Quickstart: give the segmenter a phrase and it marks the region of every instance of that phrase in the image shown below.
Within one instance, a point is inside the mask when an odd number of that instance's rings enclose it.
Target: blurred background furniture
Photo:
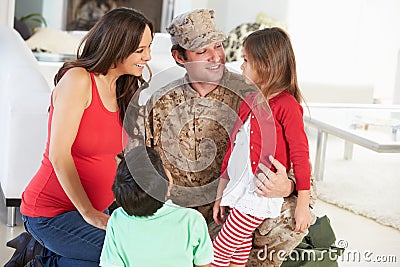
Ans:
[[[38,168],[44,151],[47,133],[47,119],[50,91],[49,87],[41,73],[37,62],[31,51],[22,38],[16,31],[9,27],[0,25],[0,56],[1,60],[0,69],[0,124],[2,125],[0,135],[0,184],[3,196],[8,212],[7,224],[11,226],[15,225],[15,213],[20,204],[21,195],[24,189]]]
[[[313,169],[314,175],[317,180],[323,180],[326,149],[327,145],[328,135],[332,135],[344,140],[344,160],[351,160],[353,156],[353,146],[355,144],[379,153],[400,153],[400,105],[352,104],[328,104],[315,104],[304,107],[304,120],[306,126],[310,126],[317,129],[317,136],[315,158]]]

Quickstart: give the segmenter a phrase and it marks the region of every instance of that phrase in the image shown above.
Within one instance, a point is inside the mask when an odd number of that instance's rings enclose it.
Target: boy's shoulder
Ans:
[[[201,217],[203,218],[202,214],[198,211],[192,208],[183,207],[178,205],[174,203],[170,200],[169,200],[165,202],[164,206],[167,205],[171,209],[176,211],[182,213],[196,217]]]
[[[154,215],[147,217],[143,217],[131,216],[126,213],[122,207],[115,209],[111,215],[110,222],[117,221],[121,222],[121,220],[129,220],[140,221],[153,220],[157,220],[162,219],[160,220],[176,221],[187,222],[202,221],[206,222],[204,218],[200,212],[194,209],[190,208],[182,207],[173,203],[173,202],[169,200],[164,203],[163,207],[158,210]]]
[[[120,219],[122,217],[127,217],[129,216],[124,210],[122,207],[117,207],[119,208],[114,209],[111,214],[110,216],[110,220]]]
[[[163,205],[169,210],[169,214],[177,219],[182,222],[185,221],[188,223],[202,223],[206,224],[206,222],[202,214],[198,211],[192,208],[183,207],[175,204],[170,201],[168,201]]]

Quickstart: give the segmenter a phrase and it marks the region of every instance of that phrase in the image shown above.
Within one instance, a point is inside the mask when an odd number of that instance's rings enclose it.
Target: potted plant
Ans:
[[[14,20],[14,27],[20,34],[23,38],[25,40],[29,38],[34,32],[35,28],[44,26],[47,27],[47,23],[45,18],[39,13],[32,13],[21,17],[21,18],[17,19],[16,17]]]

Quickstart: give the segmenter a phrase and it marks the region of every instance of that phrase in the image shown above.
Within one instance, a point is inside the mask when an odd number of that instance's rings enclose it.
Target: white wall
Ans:
[[[175,0],[174,11],[174,17],[180,14],[194,9],[203,8],[207,8],[209,0]]]
[[[322,79],[329,82],[358,83],[372,83],[374,87],[374,97],[384,103],[393,103],[395,75],[397,60],[397,55],[400,48],[400,0],[337,0],[333,1],[325,0],[290,0],[288,20],[289,31],[291,35],[298,63],[299,75],[306,79]],[[319,12],[312,11],[314,9]]]
[[[294,47],[298,64],[299,79],[327,83],[374,86],[374,98],[383,103],[391,104],[394,100],[397,60],[400,47],[400,0],[244,0],[176,0],[176,15],[194,8],[213,8],[216,12],[215,20],[218,27],[226,33],[241,23],[254,21],[258,13],[262,12],[275,19],[282,21],[288,28]]]
[[[6,26],[13,27],[14,21],[14,20],[15,0],[1,0],[0,3],[0,25],[4,25]]]
[[[220,29],[227,33],[233,29],[241,23],[246,22],[254,22],[259,12],[262,12],[271,17],[278,20],[283,21],[287,21],[288,4],[288,0],[217,0],[210,0],[208,4],[208,8],[212,8],[216,10],[216,22]]]
[[[40,13],[42,12],[43,4],[43,0],[15,0],[15,15],[18,19],[29,14],[34,13]]]
[[[396,0],[368,0],[363,2],[362,18],[359,39],[357,45],[359,60],[360,64],[366,66],[366,75],[373,77],[375,81],[375,94],[385,102],[390,102],[395,93],[396,68],[400,67],[396,57],[400,51],[400,1]]]
[[[67,6],[67,0],[43,0],[43,12],[42,10],[43,15],[46,19],[49,28],[61,29],[65,29],[66,17],[66,12],[62,12],[62,15],[58,12],[53,12],[56,10],[66,10]]]
[[[239,24],[245,22],[253,22],[260,11],[278,20],[286,21],[289,0],[211,0],[175,0],[175,15],[179,14],[198,8],[205,8],[214,9],[216,13],[215,21],[217,26],[223,31],[227,33],[233,29]]]
[[[211,8],[216,10],[216,25],[226,33],[241,23],[254,21],[259,12],[263,12],[273,18],[281,21],[288,26],[288,31],[291,36],[298,63],[299,80],[323,81],[328,83],[373,84],[374,88],[374,97],[385,103],[392,103],[395,95],[395,85],[398,53],[400,48],[400,0],[244,0],[175,0],[175,15],[197,8]],[[67,0],[42,0],[44,4],[43,13],[50,27],[63,29],[63,18],[58,11],[63,9]],[[0,0],[0,23],[6,23],[9,18],[5,11],[10,0]]]
[[[395,72],[395,85],[394,89],[393,104],[399,104],[400,106],[400,50],[399,48],[397,59],[397,66]]]

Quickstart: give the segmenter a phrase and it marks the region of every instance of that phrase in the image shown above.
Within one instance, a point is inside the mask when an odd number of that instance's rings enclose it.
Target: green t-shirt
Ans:
[[[206,222],[202,215],[197,211],[192,209],[179,207],[168,200],[153,216],[145,217],[130,216],[121,208],[116,209],[112,214],[107,225],[105,240],[100,260],[100,266],[108,267],[125,266],[129,266],[152,267],[156,266],[171,267],[193,267],[193,264],[198,265],[203,265],[211,263],[213,256],[213,249],[211,240],[209,236]]]

